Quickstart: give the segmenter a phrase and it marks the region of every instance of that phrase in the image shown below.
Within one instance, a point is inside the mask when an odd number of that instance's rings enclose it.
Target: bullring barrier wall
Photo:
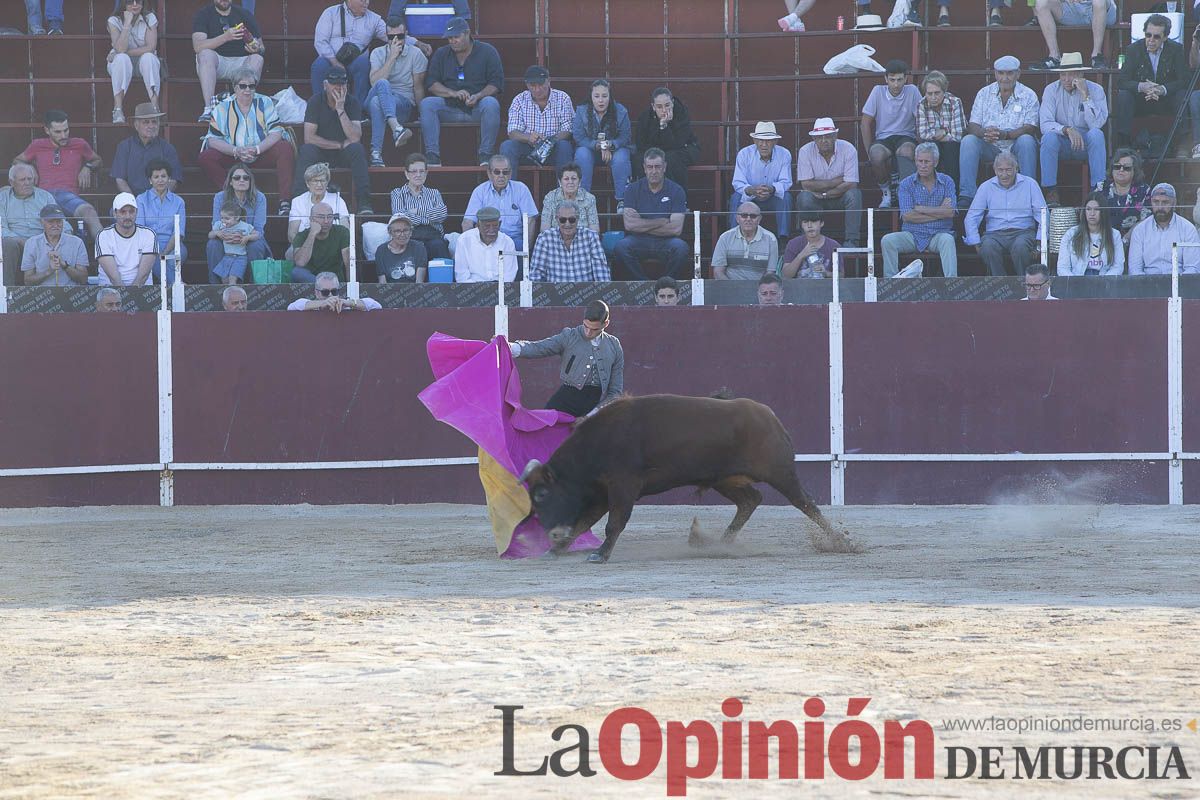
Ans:
[[[626,388],[633,394],[664,392],[704,395],[720,388],[770,404],[791,434],[801,477],[820,503],[961,503],[1044,497],[1120,503],[1166,503],[1176,480],[1184,503],[1200,498],[1200,409],[1183,401],[1173,448],[1169,394],[1169,303],[1181,303],[1182,398],[1200,397],[1200,370],[1186,368],[1200,351],[1200,301],[1145,299],[1046,303],[996,302],[850,304],[845,306],[615,308],[612,328],[626,350]],[[482,502],[471,442],[429,416],[415,395],[432,380],[423,346],[434,330],[476,340],[490,338],[495,324],[493,308],[385,310],[368,314],[188,313],[5,315],[0,318],[0,505],[15,506],[142,504]],[[539,338],[579,322],[578,308],[513,308],[508,311],[512,338]],[[539,407],[556,387],[557,362],[518,360],[527,404]],[[840,359],[831,359],[831,333],[831,323],[841,328]],[[666,502],[694,502],[695,492],[680,490],[663,496]]]

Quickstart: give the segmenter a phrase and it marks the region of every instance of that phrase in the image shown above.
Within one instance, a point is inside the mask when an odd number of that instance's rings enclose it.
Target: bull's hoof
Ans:
[[[589,563],[593,563],[602,564],[608,562],[608,556],[597,550],[589,554],[586,560]]]

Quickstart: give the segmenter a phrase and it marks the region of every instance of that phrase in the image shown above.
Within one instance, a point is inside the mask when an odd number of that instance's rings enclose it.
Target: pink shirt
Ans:
[[[72,136],[63,148],[56,147],[50,139],[45,137],[34,140],[19,157],[21,160],[33,163],[37,168],[39,175],[38,186],[49,191],[66,190],[75,194],[79,193],[78,175],[84,163],[97,160],[97,156],[85,139]],[[54,163],[56,149],[61,151],[58,165]]]
[[[819,153],[815,142],[810,142],[799,149],[796,159],[796,175],[798,181],[813,180],[838,180],[844,182],[859,183],[859,167],[857,149],[850,143],[840,139],[836,140],[834,153],[831,161],[827,162]]]

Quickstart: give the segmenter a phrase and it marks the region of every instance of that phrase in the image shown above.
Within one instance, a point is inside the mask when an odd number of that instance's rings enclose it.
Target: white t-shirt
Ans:
[[[311,224],[310,216],[314,204],[310,191],[305,193],[293,199],[289,215],[289,222],[298,220],[300,224],[298,232],[307,230]],[[337,218],[334,222],[348,226],[349,211],[346,205],[338,193],[327,192],[325,198],[321,201],[331,206]]]
[[[95,252],[98,262],[101,257],[110,256],[115,258],[118,271],[125,285],[130,285],[136,277],[141,256],[146,253],[157,254],[156,237],[151,229],[138,225],[131,236],[127,238],[121,235],[113,225],[102,230],[96,239]],[[109,278],[101,265],[98,276],[100,285],[112,285]],[[151,283],[152,271],[145,280],[145,286]]]

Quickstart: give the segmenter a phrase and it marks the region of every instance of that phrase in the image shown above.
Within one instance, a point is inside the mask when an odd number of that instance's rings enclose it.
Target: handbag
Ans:
[[[336,60],[348,69],[353,62],[363,53],[362,48],[346,40],[338,50],[335,55]],[[341,30],[342,38],[345,39],[346,35],[345,8],[344,3],[339,9],[341,24]]]
[[[291,283],[291,273],[294,266],[292,261],[273,259],[259,259],[251,262],[251,270],[255,284],[284,284]]]
[[[884,73],[884,67],[872,58],[876,51],[871,45],[857,44],[834,56],[825,65],[822,71],[826,74],[854,73],[860,71],[866,71]]]
[[[1048,221],[1049,228],[1048,237],[1048,251],[1056,254],[1060,249],[1060,243],[1066,232],[1077,224],[1077,213],[1074,208],[1066,207],[1049,208]]]

